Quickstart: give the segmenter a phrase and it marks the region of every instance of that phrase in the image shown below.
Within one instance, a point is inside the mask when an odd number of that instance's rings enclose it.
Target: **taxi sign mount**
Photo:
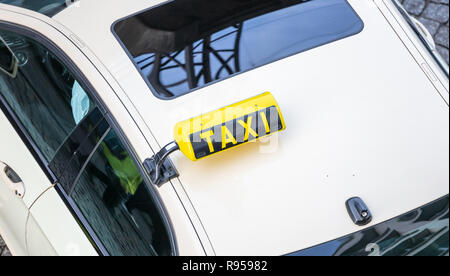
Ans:
[[[178,176],[178,173],[168,158],[169,155],[175,151],[180,150],[185,156],[194,161],[216,154],[259,139],[284,130],[286,126],[280,108],[271,93],[267,92],[257,96],[229,106],[224,107],[219,109],[179,123],[174,127],[174,142],[170,143],[154,156],[144,162],[144,166],[150,175],[154,184],[159,186]]]

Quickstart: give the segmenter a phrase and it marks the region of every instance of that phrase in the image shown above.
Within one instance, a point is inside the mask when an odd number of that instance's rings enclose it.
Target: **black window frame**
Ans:
[[[9,31],[33,40],[39,43],[47,49],[58,58],[61,63],[69,69],[81,86],[86,88],[88,94],[99,109],[109,125],[109,131],[113,129],[139,170],[146,185],[154,201],[155,206],[158,210],[161,217],[170,242],[171,256],[175,256],[179,255],[177,242],[173,226],[165,206],[155,187],[152,185],[148,175],[143,166],[139,160],[135,151],[127,139],[125,134],[106,106],[100,99],[98,93],[76,65],[55,43],[39,32],[28,27],[18,24],[0,20],[0,30]],[[65,191],[56,176],[50,168],[50,162],[48,162],[19,119],[0,93],[0,108],[7,118],[51,183],[55,185],[54,187],[78,224],[89,240],[96,251],[101,256],[109,256],[109,254],[82,213],[75,203]],[[88,158],[85,163],[89,162],[91,158]],[[62,33],[60,33],[69,40],[70,39]]]

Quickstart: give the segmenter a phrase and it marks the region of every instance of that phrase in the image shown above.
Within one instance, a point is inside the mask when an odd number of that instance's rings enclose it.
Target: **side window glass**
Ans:
[[[100,109],[80,83],[63,63],[45,47],[33,40],[7,31],[0,30],[0,42],[5,46],[0,48],[0,93],[0,100],[6,104],[25,129],[26,133],[34,142],[48,163],[49,168],[58,180],[58,187],[74,202],[71,206],[90,226],[89,234],[96,236],[110,255],[128,256],[141,255],[169,255],[173,253],[171,241],[162,215],[136,164]],[[12,71],[9,65],[15,63]]]
[[[110,130],[98,147],[71,191],[70,196],[76,204],[110,255],[123,256],[144,255],[148,256],[159,255],[169,255],[171,251],[170,241],[164,224],[154,203],[151,195],[143,180],[139,170],[114,131]]]
[[[13,111],[48,162],[52,160],[59,148],[70,134],[89,112],[95,108],[94,103],[70,71],[47,49],[38,43],[32,40],[7,31],[0,30],[0,36],[18,59],[19,65],[17,73],[14,77],[0,72],[0,95]]]

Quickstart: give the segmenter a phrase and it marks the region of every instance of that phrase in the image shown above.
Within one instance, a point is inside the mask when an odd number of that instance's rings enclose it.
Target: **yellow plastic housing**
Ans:
[[[190,159],[194,161],[235,147],[267,136],[285,129],[285,123],[280,109],[275,99],[269,91],[255,97],[219,109],[179,123],[174,127],[174,137],[179,146],[181,151]]]

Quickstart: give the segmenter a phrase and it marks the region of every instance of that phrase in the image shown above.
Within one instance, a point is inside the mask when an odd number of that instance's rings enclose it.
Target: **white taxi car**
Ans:
[[[396,0],[174,0],[80,0],[0,0],[0,233],[14,255],[434,255],[449,255],[449,68],[436,51],[432,37],[420,23],[408,16]]]

